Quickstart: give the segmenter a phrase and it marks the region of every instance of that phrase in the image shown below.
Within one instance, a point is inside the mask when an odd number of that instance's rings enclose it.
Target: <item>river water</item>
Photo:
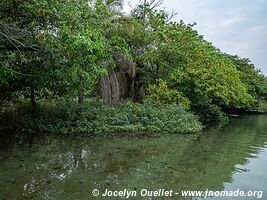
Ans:
[[[5,200],[39,199],[72,200],[115,199],[124,199],[119,197],[109,198],[101,196],[96,197],[92,196],[92,190],[97,189],[102,193],[107,189],[111,191],[121,190],[140,191],[145,188],[151,191],[161,189],[178,191],[187,190],[233,191],[237,190],[250,191],[263,191],[262,199],[267,199],[267,115],[260,115],[231,119],[228,125],[222,128],[213,128],[196,135],[163,135],[159,137],[105,137],[82,137],[46,135],[40,136],[35,135],[13,136],[1,136],[0,149],[0,199]],[[129,199],[198,199],[191,197],[186,198],[180,195],[173,197],[132,197]],[[226,198],[213,196],[208,199],[258,199],[259,196],[251,197],[236,197]]]

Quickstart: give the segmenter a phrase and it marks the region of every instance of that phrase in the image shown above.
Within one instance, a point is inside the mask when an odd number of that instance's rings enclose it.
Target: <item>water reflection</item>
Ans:
[[[239,119],[235,119],[226,127],[222,129],[213,129],[198,135],[179,135],[163,136],[159,138],[108,138],[74,137],[70,138],[51,136],[33,136],[2,138],[0,149],[0,199],[82,199],[102,199],[92,197],[91,192],[95,187],[102,191],[106,189],[113,190],[120,190],[124,189],[137,190],[144,188],[155,190],[160,188],[177,190],[219,190],[239,188],[246,190],[266,190],[267,186],[266,172],[262,169],[267,163],[266,147],[267,143],[267,116],[255,116]]]

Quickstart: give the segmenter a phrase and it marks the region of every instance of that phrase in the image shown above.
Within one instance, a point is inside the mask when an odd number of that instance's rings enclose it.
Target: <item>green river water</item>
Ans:
[[[98,189],[102,194],[107,189],[111,191],[122,190],[139,191],[143,189],[154,190],[162,189],[175,191],[190,190],[233,191],[237,190],[250,191],[263,191],[262,199],[267,199],[267,115],[260,115],[231,119],[228,125],[223,128],[213,128],[196,135],[164,135],[157,137],[84,137],[46,135],[40,136],[31,135],[17,136],[1,136],[0,149],[0,200],[41,199],[70,200],[127,199],[119,197],[107,197],[99,196],[95,198],[92,194],[92,189]],[[143,197],[139,195],[128,199],[200,199],[200,198],[175,196],[171,197]],[[207,199],[259,199],[257,195],[253,197],[210,197]]]

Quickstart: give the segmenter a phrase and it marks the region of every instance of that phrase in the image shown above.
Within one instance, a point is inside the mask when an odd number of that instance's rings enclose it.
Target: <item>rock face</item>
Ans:
[[[128,60],[122,54],[118,53],[113,56],[113,57],[117,64],[118,65],[114,68],[113,68],[109,66],[107,70],[108,70],[108,74],[105,76],[100,77],[98,84],[99,88],[99,94],[102,98],[105,104],[113,104],[118,102],[123,99],[131,97],[130,96],[130,94],[133,87],[134,81],[136,74],[136,66],[134,62]]]

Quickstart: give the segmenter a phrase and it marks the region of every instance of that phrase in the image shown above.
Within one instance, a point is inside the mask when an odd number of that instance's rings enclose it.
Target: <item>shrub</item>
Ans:
[[[183,106],[183,107],[188,108],[190,107],[190,103],[191,103],[189,99],[182,94],[184,93],[177,91],[179,90],[169,88],[166,81],[162,80],[163,79],[158,79],[156,84],[152,85],[149,85],[148,90],[149,96],[155,100],[165,104],[174,103],[176,103]]]
[[[228,122],[228,118],[226,114],[221,110],[221,108],[216,105],[212,104],[200,104],[192,106],[192,108],[194,111],[199,117],[201,122],[206,125],[208,126],[213,125],[223,125],[227,123]]]
[[[112,131],[115,132],[144,132],[177,133],[191,133],[199,131],[202,127],[197,118],[192,114],[187,111],[181,106],[174,104],[170,104],[164,105],[151,101],[147,101],[142,104],[138,103],[133,103],[128,101],[119,104],[112,107],[103,106],[97,117],[95,122],[99,123],[95,127],[96,132]]]
[[[31,131],[57,133],[103,133],[107,134],[114,133],[144,134],[159,133],[193,133],[201,130],[202,126],[195,115],[185,110],[182,106],[174,104],[163,105],[150,100],[143,103],[134,103],[130,101],[124,101],[118,104],[111,106],[107,106],[100,103],[94,103],[86,102],[81,105],[75,102],[68,102],[62,101],[43,103],[39,106],[37,116],[34,118],[27,112],[20,111],[19,117],[17,125],[20,129],[28,132]]]
[[[260,113],[266,113],[267,111],[267,102],[266,98],[259,98],[255,104],[249,108],[249,111],[259,112]]]

